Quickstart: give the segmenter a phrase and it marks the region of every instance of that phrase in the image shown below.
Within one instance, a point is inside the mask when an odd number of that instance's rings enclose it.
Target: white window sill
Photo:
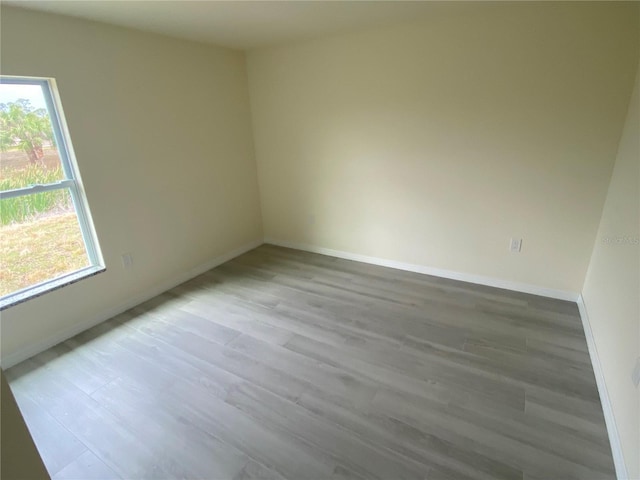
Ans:
[[[41,284],[21,290],[1,298],[0,299],[0,311],[19,304],[31,299],[52,291],[77,282],[85,278],[91,277],[107,270],[104,266],[91,266],[51,280]]]

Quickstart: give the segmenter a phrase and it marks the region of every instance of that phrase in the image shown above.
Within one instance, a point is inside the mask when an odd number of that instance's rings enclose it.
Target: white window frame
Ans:
[[[54,137],[65,179],[53,183],[27,186],[19,189],[0,191],[0,199],[10,198],[50,191],[68,189],[79,225],[90,265],[81,269],[24,288],[4,296],[0,298],[0,310],[4,309],[82,279],[105,271],[105,267],[89,208],[70,138],[56,84],[55,79],[50,78],[7,76],[3,74],[0,78],[0,84],[11,84],[36,85],[41,87],[51,122]]]

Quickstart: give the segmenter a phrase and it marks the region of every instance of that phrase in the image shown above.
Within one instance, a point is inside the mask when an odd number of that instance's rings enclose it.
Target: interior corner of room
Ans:
[[[264,243],[572,302],[578,307],[602,404],[618,478],[640,479],[640,393],[631,376],[640,355],[640,4],[636,2],[548,2],[466,3],[397,25],[362,28],[309,39],[245,48],[220,46],[4,4],[1,9],[2,74],[56,78],[107,271],[0,312],[2,369],[8,368]],[[120,260],[124,253],[134,256],[133,268],[123,269]]]

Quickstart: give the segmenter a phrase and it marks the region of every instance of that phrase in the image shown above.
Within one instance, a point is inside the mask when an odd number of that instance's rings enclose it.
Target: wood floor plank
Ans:
[[[162,331],[152,328],[147,328],[145,320],[141,320],[142,326],[138,325],[139,319],[135,318],[134,325],[140,332],[142,340],[146,336],[156,340],[155,348],[162,349],[162,344],[168,345],[169,351],[180,350],[189,358],[215,376],[219,378],[221,371],[255,383],[266,388],[271,389],[282,396],[296,398],[307,388],[307,381],[245,354],[240,351],[224,346],[169,324]]]
[[[181,307],[182,311],[188,312],[208,320],[214,323],[225,326],[258,339],[277,344],[284,344],[293,336],[293,332],[280,327],[273,324],[269,317],[253,310],[221,302],[217,304],[209,304],[198,300],[194,300]]]
[[[55,480],[115,480],[121,478],[92,452],[88,450],[73,461],[52,477]]]
[[[428,470],[425,466],[393,453],[381,446],[374,446],[358,437],[351,435],[331,422],[325,422],[294,403],[285,400],[264,390],[247,383],[235,387],[230,393],[226,402],[260,420],[262,423],[282,428],[298,438],[304,439],[326,453],[338,463],[366,478],[377,478],[381,479],[394,478],[401,479],[424,478]]]
[[[209,396],[201,387],[181,382],[163,396],[170,409],[207,431],[215,432],[217,437],[241,451],[254,460],[288,478],[314,479],[328,477],[336,466],[329,456],[319,451],[280,428],[276,428],[255,420],[231,405]],[[194,397],[205,401],[193,402]]]
[[[605,424],[580,318],[574,303],[365,264],[265,244],[101,324],[9,370],[6,375],[46,465],[55,479],[164,478],[269,479],[437,479],[441,480],[607,479],[615,476]]]
[[[384,383],[395,382],[395,378],[405,374],[412,378],[414,383],[417,380],[428,383],[434,382],[455,387],[452,391],[460,389],[474,394],[481,395],[496,402],[515,408],[524,409],[524,389],[488,376],[477,375],[464,369],[430,362],[398,350],[394,351],[385,349],[378,353],[374,349],[346,346],[341,350],[307,337],[294,336],[284,347],[305,356],[310,357],[329,364],[335,364],[344,369],[357,369],[362,375],[375,378]],[[381,375],[389,371],[398,373],[391,373],[382,379]]]
[[[420,430],[415,427],[387,415],[377,413],[368,408],[353,409],[335,403],[320,389],[310,389],[297,400],[298,404],[327,421],[332,422],[368,440],[384,446],[418,462],[421,462],[433,469],[463,478],[486,479],[520,479],[522,475],[521,471],[457,445],[437,436]]]
[[[250,460],[243,468],[232,480],[284,480],[284,477],[277,472],[262,465],[254,460]]]
[[[124,423],[100,406],[97,402],[65,380],[45,369],[36,370],[36,375],[30,375],[26,381],[22,378],[11,384],[19,396],[26,395],[37,403],[41,410],[45,410],[122,478],[168,478],[170,471],[174,470],[173,466],[166,464],[164,458],[158,458],[142,439],[137,437]],[[27,426],[33,420],[26,415]]]
[[[334,393],[338,396],[346,399],[353,405],[365,405],[372,399],[377,389],[377,384],[361,377],[357,377],[345,371],[322,362],[318,362],[311,357],[299,354],[288,349],[270,345],[250,337],[242,335],[231,342],[229,346],[234,349],[254,358],[260,359],[273,366],[317,387]]]
[[[16,396],[23,416],[29,419],[28,425],[30,433],[47,469],[48,473],[52,476],[56,475],[60,470],[88,450],[85,445],[45,410],[41,409],[37,403],[27,395],[17,391]]]
[[[98,365],[85,355],[79,355],[75,354],[74,349],[66,344],[60,344],[38,355],[36,360],[50,370],[54,370],[68,380],[85,393],[89,394],[113,380],[116,377],[113,371],[101,369]]]
[[[528,441],[519,440],[512,435],[504,435],[497,425],[488,426],[477,417],[473,419],[462,417],[456,411],[450,412],[443,410],[436,404],[426,404],[424,400],[386,390],[379,390],[372,403],[373,410],[408,423],[411,422],[420,429],[431,430],[450,441],[465,445],[479,453],[525,471],[530,468],[546,469],[547,475],[552,475],[554,471],[557,478],[569,478],[576,479],[597,477],[604,478],[612,474],[608,470],[604,472],[592,467],[586,455],[578,463],[558,452],[551,452],[546,448],[530,445]],[[510,433],[514,434],[518,431],[513,429]]]
[[[204,431],[191,422],[186,421],[157,400],[163,392],[154,392],[128,380],[118,379],[92,394],[93,399],[128,426],[140,438],[145,439],[146,447],[152,449],[154,454],[165,459],[165,463],[177,466],[175,473],[190,478],[232,478],[240,473],[249,460],[245,454]]]

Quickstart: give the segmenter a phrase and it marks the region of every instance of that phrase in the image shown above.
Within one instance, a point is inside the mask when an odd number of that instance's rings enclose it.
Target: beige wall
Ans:
[[[480,3],[437,13],[429,20],[410,25],[351,34],[289,46],[252,51],[248,56],[248,70],[265,237],[281,241],[299,243],[578,293],[582,287],[633,82],[638,52],[638,4]],[[511,236],[524,238],[522,254],[510,254],[507,245]]]
[[[1,43],[1,69],[3,74],[55,77],[107,267],[107,272],[1,312],[2,354],[3,358],[123,304],[162,283],[220,255],[263,237],[252,138],[244,53],[89,22],[2,6]],[[132,251],[135,265],[131,271],[122,269],[119,255]]]
[[[583,297],[596,345],[622,446],[629,478],[640,479],[640,391],[634,388],[631,378],[631,372],[640,353],[640,144],[640,75],[639,71],[619,149],[583,291]]]

